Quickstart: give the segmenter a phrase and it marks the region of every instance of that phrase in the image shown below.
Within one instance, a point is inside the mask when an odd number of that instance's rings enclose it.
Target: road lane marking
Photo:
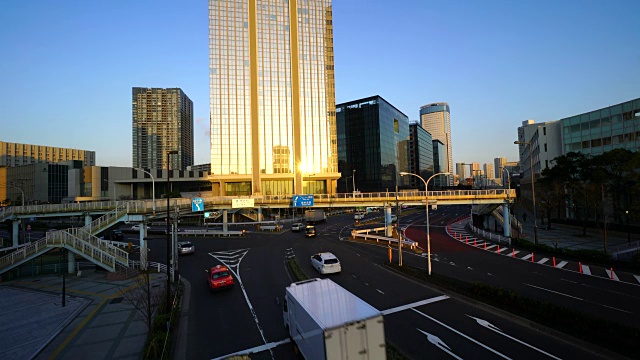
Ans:
[[[640,283],[640,276],[636,275],[633,275],[636,280]]]
[[[539,289],[553,293],[561,295],[572,298],[583,301],[583,299],[570,295],[562,293],[552,290],[540,287],[526,283],[522,283],[525,285]]]
[[[288,338],[275,342],[271,342],[271,343],[258,346],[248,349],[242,350],[237,352],[212,359],[213,360],[219,360],[226,359],[232,356],[236,356],[252,354],[261,352],[266,350],[270,350],[280,345],[285,344],[290,342],[290,338]]]
[[[499,356],[505,359],[512,359],[505,355],[470,337],[451,327],[437,320],[426,314],[425,314],[414,308],[412,310],[425,317],[450,330],[463,337],[490,351]]]
[[[530,259],[533,255],[534,254],[529,254],[521,258],[521,260],[526,260]]]
[[[487,250],[489,250],[497,246],[498,245],[493,244],[495,245],[491,245],[487,247]]]
[[[585,265],[582,265],[582,272],[587,275],[591,275],[591,272],[589,266]]]
[[[562,261],[556,265],[556,268],[563,268],[568,262],[566,261]]]
[[[445,295],[441,295],[441,296],[436,297],[400,306],[381,311],[383,315],[393,314],[394,313],[406,310],[412,308],[448,299],[450,297]]]
[[[548,356],[555,359],[561,360],[561,359],[540,349],[520,340],[505,333],[501,330],[492,324],[485,320],[474,317],[467,314],[467,316],[475,320],[479,325],[484,327],[506,337],[517,342]]]
[[[514,256],[518,254],[519,253],[521,252],[518,250],[514,250],[516,251],[512,251],[512,256]]]
[[[378,292],[384,295],[385,293],[382,291],[378,289],[376,289]]]
[[[620,280],[617,275],[614,271],[605,269],[606,273],[607,271],[608,278],[616,281],[620,281]]]
[[[542,259],[537,262],[538,264],[542,264],[546,263],[549,259],[548,258],[544,258]]]
[[[501,252],[505,251],[509,249],[506,247],[503,248],[498,251],[495,252],[497,253],[503,253]]]

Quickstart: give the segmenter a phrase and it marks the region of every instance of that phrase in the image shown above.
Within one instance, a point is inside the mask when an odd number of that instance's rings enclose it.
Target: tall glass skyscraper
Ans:
[[[331,0],[210,0],[209,4],[211,176],[214,194],[232,195],[271,194],[334,193],[339,175],[337,171],[337,134],[336,129],[332,11]]]
[[[441,154],[446,158],[446,163],[440,165],[439,172],[449,172],[453,173],[452,146],[451,136],[450,113],[450,109],[448,104],[444,102],[440,103],[432,103],[420,107],[420,120],[422,127],[430,133],[431,133],[433,140],[439,140],[444,146],[445,150],[445,154]],[[451,174],[448,181],[451,187],[453,184],[453,177]]]

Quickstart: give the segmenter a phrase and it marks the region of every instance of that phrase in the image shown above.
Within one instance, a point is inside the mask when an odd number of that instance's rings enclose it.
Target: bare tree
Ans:
[[[150,333],[152,332],[153,317],[158,306],[163,304],[163,300],[165,295],[165,291],[164,287],[155,284],[150,274],[150,270],[141,270],[135,281],[135,285],[127,291],[124,292],[124,296],[127,302],[134,306],[140,316],[144,321]]]

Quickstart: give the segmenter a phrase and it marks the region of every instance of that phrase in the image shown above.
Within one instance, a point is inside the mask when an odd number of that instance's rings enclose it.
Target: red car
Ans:
[[[222,289],[229,288],[235,285],[235,283],[230,270],[226,266],[218,265],[208,270],[205,270],[205,275],[207,284],[210,290],[217,290]]]

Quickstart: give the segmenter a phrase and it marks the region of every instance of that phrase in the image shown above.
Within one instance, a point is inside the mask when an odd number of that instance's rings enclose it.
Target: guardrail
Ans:
[[[611,253],[614,258],[617,259],[619,255],[632,252],[636,252],[640,251],[640,241],[636,241],[636,242],[609,247],[608,252]]]
[[[474,226],[470,223],[469,225],[472,231],[477,235],[479,235],[488,240],[491,241],[497,242],[501,244],[503,243],[507,244],[511,247],[511,238],[507,237],[480,229]]]
[[[369,232],[370,230],[377,231],[383,230],[386,228],[374,228],[376,229],[371,229],[353,230],[351,235],[354,238],[358,237],[367,240],[373,239],[377,242],[384,241],[389,244],[394,243],[398,244],[398,239],[384,236],[374,235],[370,235]],[[402,244],[407,246],[414,250],[418,249],[425,250],[418,246],[418,243],[412,240],[407,238],[404,234],[401,234],[402,239]]]

